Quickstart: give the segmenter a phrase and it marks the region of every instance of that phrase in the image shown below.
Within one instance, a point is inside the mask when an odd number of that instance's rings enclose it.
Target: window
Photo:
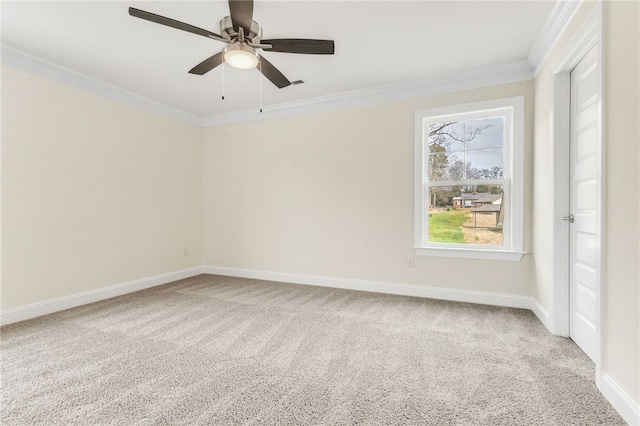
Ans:
[[[417,111],[415,118],[415,253],[421,255],[506,260],[521,260],[523,253],[523,155],[524,133],[524,97],[516,97],[490,101]]]

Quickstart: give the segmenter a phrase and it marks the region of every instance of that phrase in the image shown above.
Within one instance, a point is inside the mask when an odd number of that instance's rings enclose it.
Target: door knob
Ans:
[[[566,216],[562,217],[563,220],[568,221],[571,223],[574,223],[575,219],[575,218],[573,214],[568,215],[570,216]]]

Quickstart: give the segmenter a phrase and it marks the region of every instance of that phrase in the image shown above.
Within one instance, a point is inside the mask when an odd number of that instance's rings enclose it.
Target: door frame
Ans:
[[[550,87],[550,105],[551,171],[549,185],[550,202],[549,217],[551,241],[550,254],[550,283],[551,307],[549,318],[552,333],[568,337],[570,324],[569,239],[569,223],[561,218],[570,214],[570,178],[566,168],[570,163],[570,73],[591,49],[595,47],[597,51],[598,84],[597,143],[598,160],[597,165],[597,193],[596,222],[599,248],[596,261],[597,268],[596,285],[596,333],[595,376],[596,384],[600,389],[600,383],[603,360],[604,306],[604,293],[605,260],[603,254],[605,250],[604,241],[605,207],[605,156],[604,135],[605,125],[603,104],[604,94],[604,68],[602,2],[598,2],[593,11],[577,31],[549,71]]]

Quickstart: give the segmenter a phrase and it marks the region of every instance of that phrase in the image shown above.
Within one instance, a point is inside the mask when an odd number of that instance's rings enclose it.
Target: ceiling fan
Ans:
[[[283,88],[292,84],[278,69],[259,53],[259,50],[277,52],[308,54],[334,54],[334,40],[304,39],[295,38],[289,39],[262,39],[262,29],[257,22],[253,21],[253,0],[229,0],[230,15],[220,19],[220,35],[207,30],[163,16],[131,7],[128,12],[132,16],[223,42],[228,44],[222,51],[206,59],[191,69],[189,73],[199,75],[203,75],[225,62],[237,68],[248,69],[258,67],[260,72],[278,88]]]

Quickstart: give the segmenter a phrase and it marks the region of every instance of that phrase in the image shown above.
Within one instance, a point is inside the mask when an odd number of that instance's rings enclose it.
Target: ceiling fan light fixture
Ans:
[[[224,61],[235,68],[244,69],[254,69],[259,63],[258,54],[255,49],[244,44],[228,45],[224,51]]]

